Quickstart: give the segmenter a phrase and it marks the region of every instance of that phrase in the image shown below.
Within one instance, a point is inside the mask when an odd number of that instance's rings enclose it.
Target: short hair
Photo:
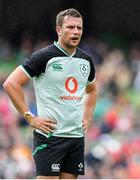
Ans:
[[[75,17],[83,19],[83,18],[79,11],[73,8],[69,8],[71,9],[67,9],[63,11],[61,11],[57,14],[56,19],[56,26],[62,26],[63,22],[65,16],[68,16]]]

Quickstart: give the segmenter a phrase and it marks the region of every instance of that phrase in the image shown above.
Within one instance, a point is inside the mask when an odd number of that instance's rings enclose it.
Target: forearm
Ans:
[[[25,112],[29,110],[29,109],[26,103],[25,104],[25,100],[23,90],[21,86],[16,84],[17,83],[6,83],[8,84],[4,84],[5,91],[6,91],[10,98],[13,104],[17,110],[21,115],[24,115]]]
[[[87,93],[85,96],[84,111],[83,117],[84,119],[88,119],[91,120],[93,113],[93,112],[95,108],[97,96],[97,94],[94,90],[93,92]]]
[[[83,118],[89,120],[87,119],[91,120],[93,113],[93,112],[95,108],[97,97],[97,95],[98,93],[96,84],[92,85],[94,86],[90,86],[90,88],[87,88],[86,91],[84,105],[84,111]]]

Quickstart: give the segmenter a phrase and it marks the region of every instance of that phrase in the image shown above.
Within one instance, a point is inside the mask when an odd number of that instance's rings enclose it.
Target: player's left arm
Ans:
[[[86,87],[85,99],[83,100],[85,100],[84,103],[84,107],[83,122],[83,128],[85,132],[87,131],[88,127],[89,127],[93,117],[93,112],[95,108],[96,102],[97,97],[98,93],[97,85],[96,80],[94,81],[88,85]]]

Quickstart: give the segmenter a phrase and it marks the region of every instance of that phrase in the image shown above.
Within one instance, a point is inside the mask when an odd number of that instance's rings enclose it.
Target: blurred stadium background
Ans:
[[[115,1],[109,0],[38,0],[35,1],[31,0],[18,1],[20,0],[0,0],[0,178],[35,178],[35,168],[32,159],[32,130],[25,121],[15,110],[9,101],[8,97],[3,91],[2,84],[10,72],[21,63],[33,52],[52,43],[57,37],[55,31],[55,17],[58,12],[67,8],[73,7],[79,10],[84,17],[84,34],[80,46],[93,56],[96,67],[96,75],[100,92],[92,124],[86,138],[86,150],[85,154],[86,166],[86,175],[78,178],[86,179],[88,178],[97,179],[103,178],[114,179],[140,179],[140,85],[140,0],[119,0]],[[26,98],[31,107],[32,112],[36,113],[35,97],[34,96],[32,82],[25,88]]]

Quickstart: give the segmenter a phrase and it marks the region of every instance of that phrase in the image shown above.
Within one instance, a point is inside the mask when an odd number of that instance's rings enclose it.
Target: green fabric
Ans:
[[[41,150],[47,147],[49,145],[45,144],[43,144],[41,145],[36,147],[36,148],[33,152],[33,156],[40,150]]]

